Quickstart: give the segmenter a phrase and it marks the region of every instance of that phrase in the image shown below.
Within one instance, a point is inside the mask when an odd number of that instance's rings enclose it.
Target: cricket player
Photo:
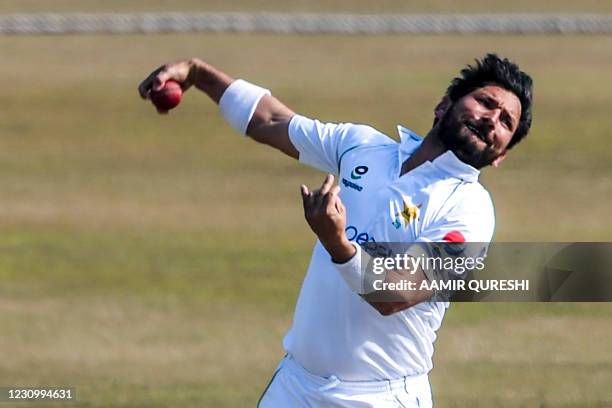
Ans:
[[[201,60],[193,59],[166,64],[151,73],[139,86],[139,94],[145,99],[171,79],[179,82],[184,90],[194,86],[216,102],[228,123],[239,132],[328,174],[320,188],[313,191],[302,185],[301,192],[306,220],[318,238],[297,302],[292,326],[282,341],[286,354],[257,405],[264,407],[432,407],[432,400],[428,374],[432,367],[433,344],[448,304],[431,300],[433,290],[396,291],[394,301],[383,301],[378,292],[367,285],[360,263],[362,249],[378,242],[433,243],[489,242],[492,238],[495,220],[491,197],[478,181],[480,169],[488,166],[497,167],[506,157],[509,150],[526,136],[531,125],[532,79],[513,63],[493,53],[460,71],[434,109],[434,124],[424,138],[399,125],[399,143],[367,125],[323,123],[295,113],[263,88],[243,80],[236,80]],[[385,274],[385,282],[394,282],[404,277],[418,283],[430,278],[426,269],[407,271],[396,269]]]

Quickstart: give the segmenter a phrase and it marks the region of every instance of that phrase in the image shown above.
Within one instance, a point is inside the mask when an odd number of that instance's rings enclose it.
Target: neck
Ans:
[[[434,126],[429,132],[419,147],[407,160],[403,162],[400,174],[400,176],[410,171],[424,163],[432,160],[444,153],[447,149],[437,135],[437,126]]]

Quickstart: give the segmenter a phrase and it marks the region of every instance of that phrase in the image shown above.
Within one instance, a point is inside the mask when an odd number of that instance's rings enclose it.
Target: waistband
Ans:
[[[394,391],[399,389],[403,389],[407,391],[414,390],[421,390],[425,387],[429,388],[429,382],[427,374],[403,377],[395,379],[372,381],[344,381],[339,379],[334,375],[327,377],[322,377],[312,374],[304,368],[289,355],[287,355],[282,362],[282,368],[287,370],[299,376],[301,380],[305,380],[322,391],[332,389],[341,389],[366,392],[377,392]]]

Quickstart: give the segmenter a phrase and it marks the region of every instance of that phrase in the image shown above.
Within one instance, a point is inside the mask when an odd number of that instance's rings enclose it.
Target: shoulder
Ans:
[[[363,145],[382,145],[395,143],[395,141],[381,132],[369,125],[346,122],[334,123],[336,122],[323,122],[316,119],[312,119],[299,115],[295,115],[291,120],[289,126],[290,134],[297,136],[302,135],[309,135],[324,139],[330,138],[336,140],[342,149]]]
[[[371,126],[363,124],[343,123],[339,125],[341,127],[344,134],[344,142],[342,145],[342,149],[347,150],[347,149],[360,147],[360,148],[384,146],[396,145],[398,143],[388,136]],[[341,155],[344,152],[340,151]]]

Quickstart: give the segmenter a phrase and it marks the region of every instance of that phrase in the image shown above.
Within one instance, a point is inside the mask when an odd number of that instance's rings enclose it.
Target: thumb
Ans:
[[[164,72],[160,72],[154,79],[153,81],[152,90],[157,92],[161,90],[165,84],[165,82],[169,79],[167,74]]]

